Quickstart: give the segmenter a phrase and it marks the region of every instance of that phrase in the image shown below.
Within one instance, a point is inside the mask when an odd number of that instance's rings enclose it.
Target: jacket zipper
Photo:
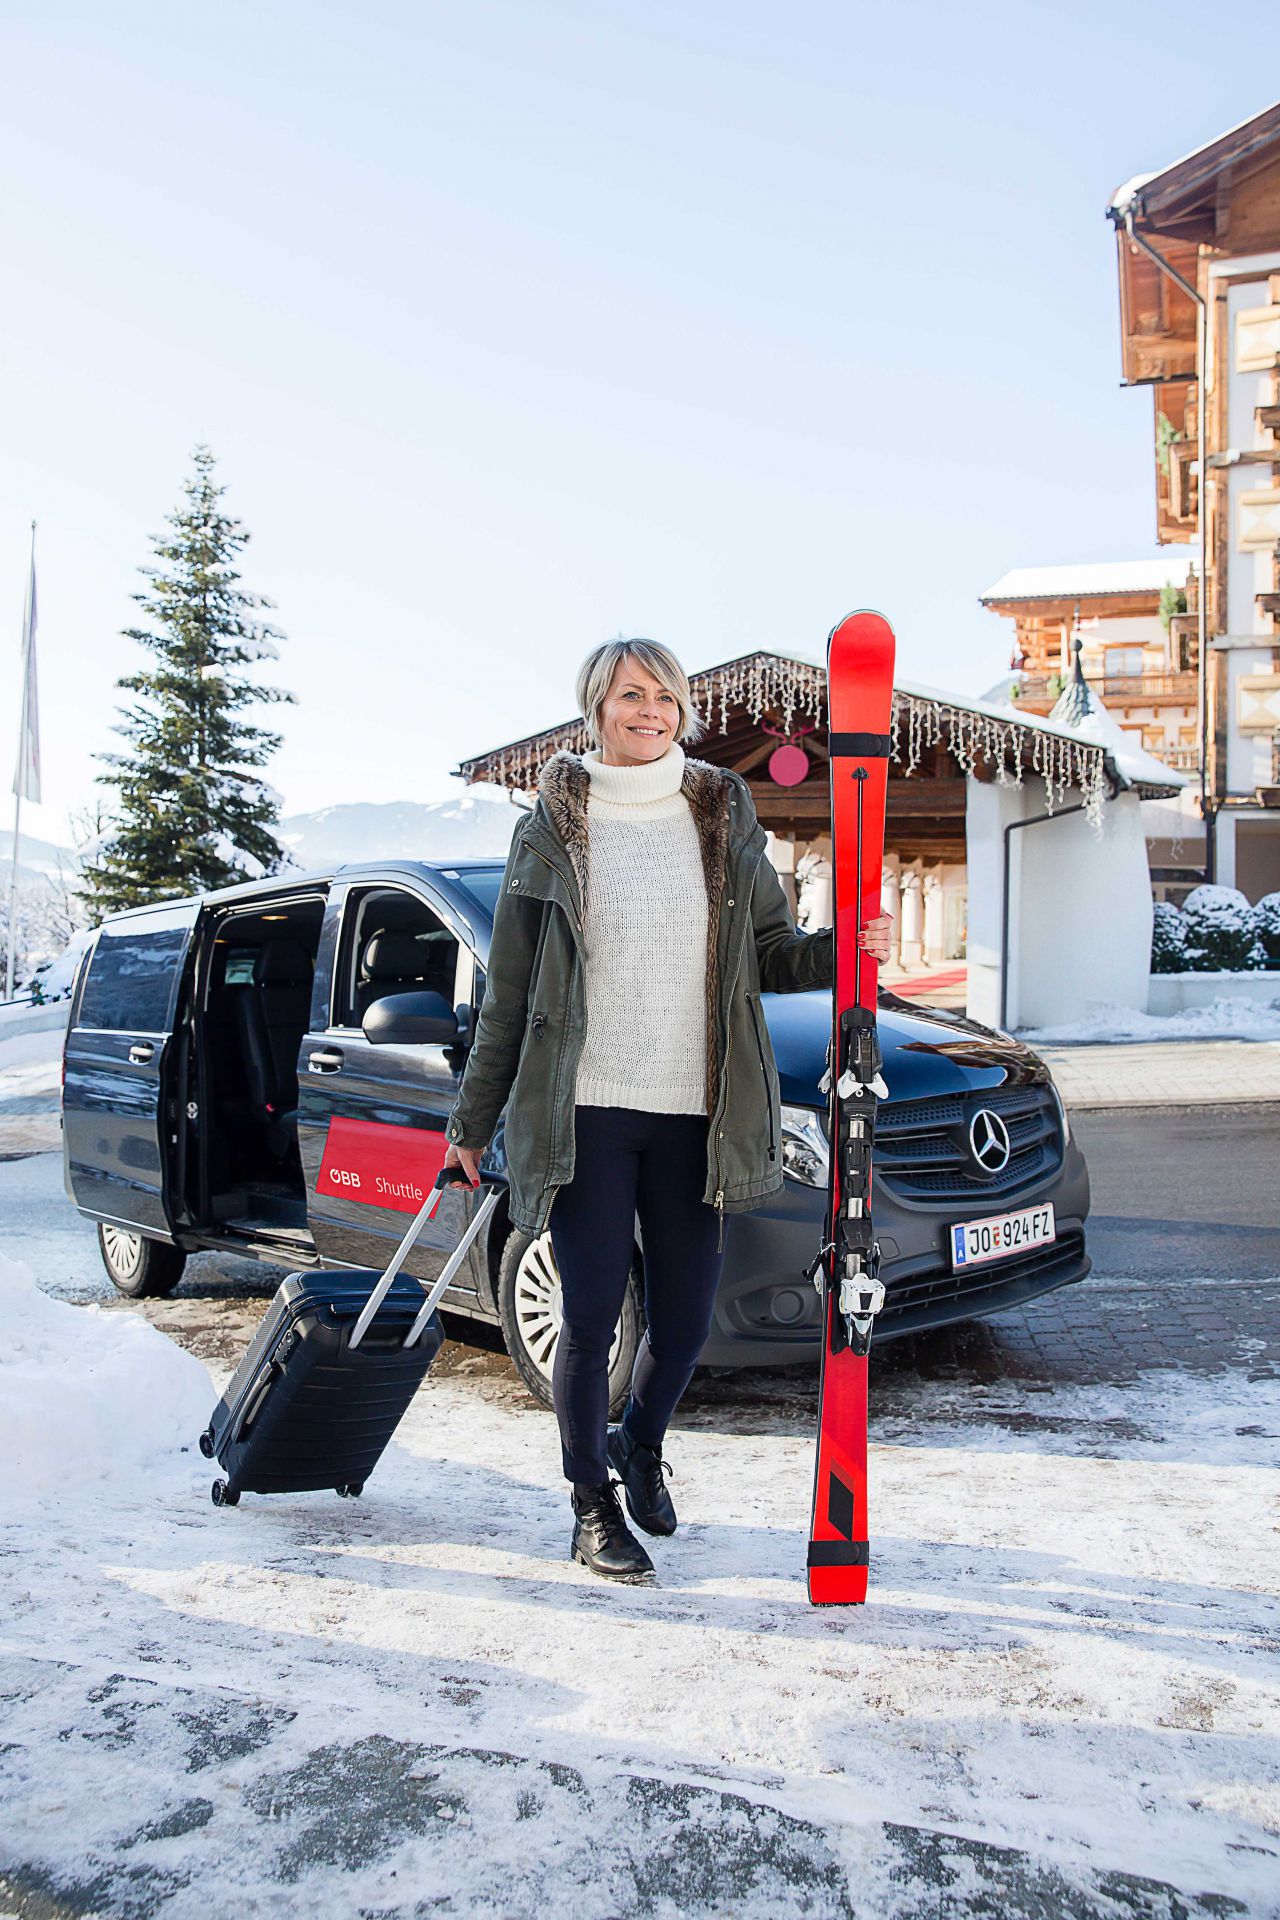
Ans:
[[[718,1186],[715,1204],[719,1213],[717,1252],[723,1251],[724,1209],[724,1189]],[[732,1023],[726,1022],[727,1033],[725,1057],[722,1067],[722,1079],[727,1088],[727,1071],[732,1045]],[[717,1140],[716,1153],[717,1179],[722,1177],[719,1149]]]
[[[772,1104],[765,1059],[758,1022],[757,1007],[759,996],[757,990],[748,990],[746,996],[751,1012],[753,1027],[765,1091],[768,1120],[769,1156],[771,1160],[776,1159],[776,1143],[773,1123]]]
[[[720,1073],[721,1083],[727,1095],[727,1072],[732,1049],[732,1022],[726,1017],[726,1050]],[[719,1225],[717,1251],[723,1251],[724,1211],[724,1191],[722,1186],[717,1186],[715,1202],[719,1215]],[[758,858],[751,871],[743,902],[746,915],[750,916],[750,899],[755,881],[755,868],[760,863]],[[727,992],[730,1003],[738,971],[742,963],[742,945],[740,941],[737,964]],[[717,1180],[722,1178],[718,1139],[715,1144]],[[723,1116],[718,1102],[716,1119]]]
[[[531,845],[526,841],[525,850],[532,853],[546,864],[560,879],[567,893],[572,897],[570,884],[561,868],[535,845]],[[551,1207],[559,1186],[553,1184],[548,1192],[539,1229],[539,1236],[546,1231]],[[581,936],[581,928],[578,919],[570,909],[567,915],[576,942]],[[533,1028],[538,1037],[542,1037],[540,1022],[545,1023],[545,1013],[534,1013]]]

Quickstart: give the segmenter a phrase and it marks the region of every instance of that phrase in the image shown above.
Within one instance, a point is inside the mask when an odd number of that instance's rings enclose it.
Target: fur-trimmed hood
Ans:
[[[699,837],[710,906],[715,907],[715,895],[723,890],[730,821],[729,798],[736,788],[747,792],[744,781],[727,769],[686,755],[680,791],[689,804]],[[581,754],[560,750],[544,764],[539,775],[538,794],[548,820],[567,853],[581,902],[585,904],[588,854],[587,812],[591,781]]]

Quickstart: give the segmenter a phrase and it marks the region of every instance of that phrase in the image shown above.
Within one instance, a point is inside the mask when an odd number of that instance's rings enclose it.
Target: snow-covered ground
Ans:
[[[1054,1044],[1211,1039],[1280,1040],[1280,975],[1276,975],[1276,1000],[1267,1006],[1241,998],[1221,997],[1204,1006],[1165,1016],[1153,1016],[1137,1009],[1101,1002],[1091,1003],[1080,1021],[1021,1032],[1019,1037],[1032,1045]]]
[[[0,1088],[5,1101],[38,1092],[56,1091],[59,1084],[63,1034],[56,1028],[45,1030],[0,1033]]]
[[[1275,1468],[1280,1461],[1280,1389],[1265,1377],[1151,1375],[1134,1388],[1067,1389],[1030,1402],[1013,1381],[984,1394],[944,1383],[890,1396],[873,1430],[873,1571],[866,1608],[814,1612],[802,1579],[813,1442],[803,1419],[707,1415],[672,1438],[680,1533],[654,1545],[658,1586],[616,1590],[573,1567],[551,1418],[483,1377],[430,1377],[362,1499],[246,1496],[235,1512],[209,1504],[210,1468],[193,1446],[221,1381],[131,1315],[48,1300],[16,1262],[0,1264],[0,1435],[7,1471],[0,1545],[0,1800],[0,1881],[79,1899],[37,1910],[172,1915],[311,1914],[680,1915],[1167,1914],[1280,1912],[1280,1691]]]

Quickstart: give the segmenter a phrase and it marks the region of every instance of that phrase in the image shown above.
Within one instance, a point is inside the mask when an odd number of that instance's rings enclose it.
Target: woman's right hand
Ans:
[[[443,1164],[446,1169],[452,1167],[462,1167],[473,1187],[479,1185],[479,1163],[482,1156],[482,1150],[461,1148],[451,1143],[447,1149]]]

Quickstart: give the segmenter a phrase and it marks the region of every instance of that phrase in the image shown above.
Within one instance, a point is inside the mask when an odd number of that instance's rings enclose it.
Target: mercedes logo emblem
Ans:
[[[1008,1129],[997,1113],[983,1107],[974,1115],[969,1128],[970,1148],[974,1159],[983,1170],[990,1174],[997,1174],[1007,1166],[1011,1155],[1011,1143]]]

